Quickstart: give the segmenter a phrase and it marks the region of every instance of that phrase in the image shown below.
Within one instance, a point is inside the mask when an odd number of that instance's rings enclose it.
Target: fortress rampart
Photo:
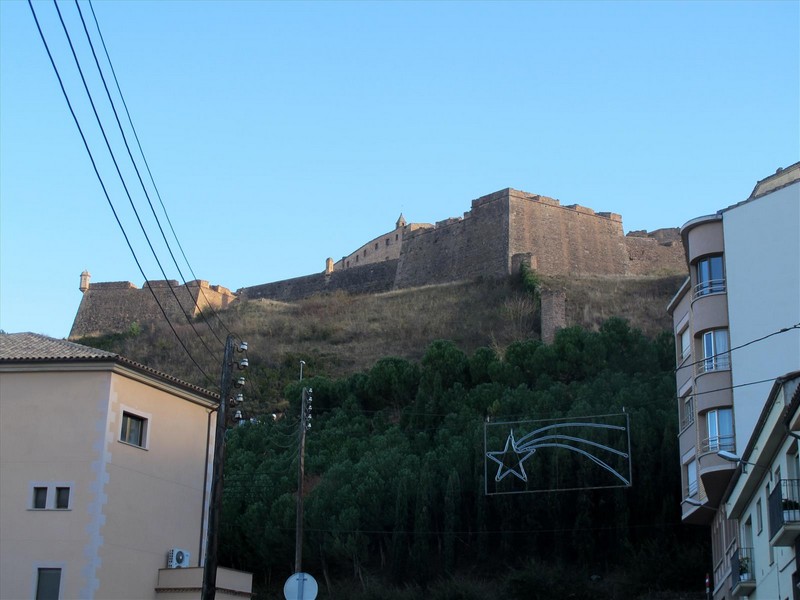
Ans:
[[[69,337],[74,338],[105,333],[126,331],[132,324],[164,319],[162,313],[153,297],[154,293],[169,317],[177,323],[185,322],[186,315],[194,317],[210,306],[215,310],[227,308],[236,297],[229,289],[201,280],[193,280],[182,286],[175,280],[153,280],[145,282],[141,289],[130,282],[111,282],[89,283],[88,273],[84,272],[81,279],[82,299]]]
[[[459,217],[446,219],[433,224],[407,223],[401,214],[394,229],[371,240],[335,263],[328,258],[324,272],[239,289],[235,294],[219,286],[210,286],[204,281],[193,281],[182,287],[175,282],[152,281],[140,289],[129,282],[98,283],[81,285],[84,296],[70,334],[71,338],[102,332],[124,331],[134,322],[162,318],[148,288],[152,288],[170,315],[196,314],[195,300],[203,307],[209,304],[216,309],[226,307],[235,301],[262,298],[284,301],[295,301],[315,294],[342,291],[355,294],[379,293],[391,290],[461,280],[504,277],[516,272],[523,261],[545,276],[595,275],[628,276],[685,274],[687,269],[678,228],[661,229],[651,233],[637,230],[624,236],[621,215],[608,212],[598,212],[580,205],[562,206],[558,200],[507,188],[471,201],[471,209]],[[170,285],[181,300],[178,304],[169,289]]]

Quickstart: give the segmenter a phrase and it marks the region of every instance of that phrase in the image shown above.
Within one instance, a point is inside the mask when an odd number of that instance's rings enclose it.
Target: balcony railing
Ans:
[[[720,279],[712,279],[700,282],[694,286],[694,298],[716,293],[724,293],[726,290],[726,283],[724,278]]]
[[[790,479],[786,480],[780,480],[768,497],[768,510],[770,538],[775,545],[786,545],[794,540],[800,532],[800,479]]]
[[[710,452],[718,452],[722,450],[733,451],[735,450],[735,434],[727,434],[723,435],[713,436],[703,439],[701,443],[701,452],[705,453]]]
[[[753,548],[745,547],[739,547],[731,557],[730,585],[733,595],[745,595],[755,587],[755,568]]]
[[[699,360],[696,365],[696,375],[700,375],[704,373],[716,371],[729,370],[730,368],[730,356],[729,352],[725,352]]]

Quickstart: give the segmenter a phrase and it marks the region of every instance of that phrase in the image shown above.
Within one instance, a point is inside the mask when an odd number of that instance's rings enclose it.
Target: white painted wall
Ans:
[[[731,347],[733,348],[800,322],[800,181],[760,198],[727,209],[723,214],[725,257]],[[737,452],[743,452],[773,382],[737,387],[751,382],[774,378],[800,368],[800,328],[731,352]]]

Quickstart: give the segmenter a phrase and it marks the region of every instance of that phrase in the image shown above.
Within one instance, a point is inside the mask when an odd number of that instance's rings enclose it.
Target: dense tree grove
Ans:
[[[703,531],[679,524],[680,474],[677,465],[677,418],[674,399],[673,342],[667,333],[652,341],[616,318],[594,333],[577,328],[562,330],[551,345],[532,340],[511,344],[502,355],[485,347],[468,356],[448,341],[433,342],[419,364],[396,358],[379,359],[371,370],[339,381],[316,377],[301,383],[313,388],[313,426],[307,438],[303,567],[320,581],[320,598],[442,599],[635,598],[651,590],[701,588],[707,562]],[[290,385],[284,395],[293,404],[281,418],[234,428],[228,437],[222,529],[222,564],[253,572],[258,598],[282,598],[282,583],[293,572],[300,382]],[[484,495],[484,424],[487,419],[549,419],[623,412],[630,414],[633,486],[626,488],[492,496]],[[571,477],[581,482],[578,462]]]

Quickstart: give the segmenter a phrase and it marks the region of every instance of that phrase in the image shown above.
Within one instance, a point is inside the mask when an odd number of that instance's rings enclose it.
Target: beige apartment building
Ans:
[[[114,354],[32,333],[0,334],[0,597],[4,599],[136,599],[199,598],[209,501],[217,395]],[[217,585],[225,588],[218,597],[250,596],[251,575],[220,569]]]
[[[726,513],[724,505],[733,477],[741,471],[742,463],[736,460],[748,445],[776,380],[800,368],[800,318],[800,162],[759,181],[748,199],[712,214],[688,221],[681,229],[690,276],[667,307],[673,321],[677,352],[676,379],[678,394],[680,464],[683,484],[682,518],[684,523],[711,526],[713,564],[708,567],[712,575],[714,600],[746,595],[741,588],[732,586],[732,564],[740,568],[741,522]],[[779,600],[796,597],[791,594],[780,595]]]

